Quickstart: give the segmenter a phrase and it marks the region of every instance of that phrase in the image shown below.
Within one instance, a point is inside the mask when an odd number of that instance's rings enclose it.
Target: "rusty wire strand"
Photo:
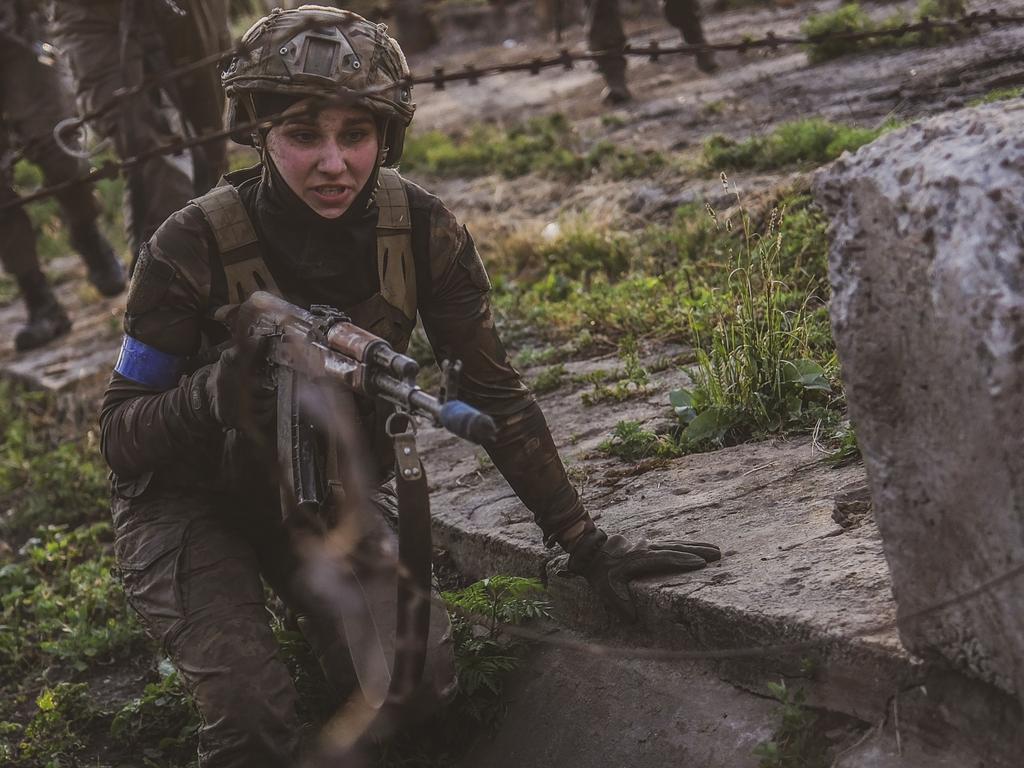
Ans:
[[[663,47],[653,40],[647,47],[627,45],[619,50],[576,52],[563,49],[556,55],[482,68],[466,65],[461,71],[445,72],[443,67],[435,68],[433,75],[409,76],[396,84],[419,85],[432,84],[436,90],[443,90],[448,82],[464,82],[474,86],[483,78],[509,73],[528,72],[535,75],[546,69],[557,67],[570,70],[576,61],[597,61],[612,55],[643,56],[653,61],[664,55],[691,55],[711,51],[736,51],[740,53],[755,49],[775,50],[784,46],[815,44],[835,40],[855,41],[869,38],[888,37],[898,38],[912,33],[940,30],[967,29],[987,24],[993,27],[1024,24],[1024,15],[1001,15],[993,11],[975,12],[955,20],[935,21],[926,18],[919,22],[890,29],[859,32],[833,33],[799,37],[781,37],[772,32],[759,39],[745,38],[739,41]],[[273,126],[282,120],[279,114],[245,124],[229,130],[222,130],[164,144],[117,163],[110,161],[85,175],[46,187],[0,206],[0,213],[58,193],[78,184],[116,176],[120,172],[155,156],[179,153],[190,148],[228,137],[237,132]],[[131,98],[153,87],[224,60],[227,56],[248,54],[254,47],[252,41],[206,56],[195,62],[164,72],[130,88],[119,90],[111,100],[64,126],[65,132],[105,113],[127,98]],[[361,90],[339,89],[348,99],[377,94],[392,88],[396,83]],[[310,22],[299,30],[322,26],[321,22]]]

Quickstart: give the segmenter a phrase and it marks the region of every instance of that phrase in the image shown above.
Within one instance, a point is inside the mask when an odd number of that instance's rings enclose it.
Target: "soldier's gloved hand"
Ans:
[[[276,403],[276,390],[268,385],[264,369],[269,337],[259,337],[230,347],[222,352],[220,358],[200,375],[194,385],[194,394],[208,413],[217,423],[249,433],[259,432],[269,427],[274,415]]]
[[[608,607],[627,621],[636,621],[637,615],[629,583],[632,579],[644,576],[682,572],[699,569],[721,558],[721,550],[715,545],[697,542],[673,542],[649,543],[642,539],[634,543],[619,534],[609,536],[598,527],[586,532],[572,548],[567,566],[568,570],[586,578]]]

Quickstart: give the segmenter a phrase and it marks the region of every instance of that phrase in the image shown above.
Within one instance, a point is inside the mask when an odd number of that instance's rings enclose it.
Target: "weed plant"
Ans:
[[[549,610],[542,585],[535,579],[506,576],[496,576],[473,583],[466,588],[442,593],[451,617],[458,685],[456,696],[445,711],[431,719],[422,727],[414,728],[379,746],[377,765],[381,768],[395,768],[413,766],[417,768],[441,768],[455,764],[477,734],[486,733],[497,725],[504,712],[503,690],[508,674],[521,665],[527,643],[502,631],[502,627],[549,616]]]
[[[687,447],[679,438],[680,430],[676,429],[666,433],[656,433],[645,429],[638,421],[624,420],[617,423],[613,429],[612,435],[598,446],[598,450],[610,456],[614,456],[629,462],[638,462],[650,458],[669,459],[684,455],[688,452]]]
[[[589,406],[610,402],[619,403],[635,397],[646,395],[649,391],[650,373],[641,361],[637,341],[633,336],[627,336],[620,342],[619,353],[625,368],[611,387],[605,383],[607,376],[594,377],[592,390],[581,394],[582,405]]]
[[[564,364],[560,363],[546,369],[533,380],[530,385],[530,389],[536,394],[545,394],[557,390],[563,385],[566,375],[566,369]]]
[[[549,617],[549,606],[543,595],[543,587],[538,580],[509,576],[497,576],[474,583],[462,590],[443,593],[443,597],[450,608],[460,698],[453,704],[457,721],[469,720],[485,726],[494,725],[501,713],[501,694],[505,675],[519,666],[526,645],[522,640],[502,633],[502,625],[515,625],[530,620]]]
[[[780,723],[771,739],[758,745],[753,752],[759,759],[759,768],[825,768],[829,763],[827,756],[827,740],[818,727],[818,716],[805,705],[805,694],[802,688],[794,691],[788,688],[783,680],[778,683],[767,683],[769,690],[780,706]]]
[[[710,445],[716,447],[746,440],[754,436],[809,428],[832,404],[832,381],[836,365],[834,356],[823,365],[813,359],[808,305],[813,296],[794,307],[787,304],[778,273],[783,237],[778,225],[783,214],[774,212],[764,235],[752,233],[747,215],[742,212],[743,242],[737,249],[727,288],[734,311],[732,317],[720,319],[706,345],[697,344],[697,363],[692,372],[693,390],[679,389],[670,393],[670,401],[684,428],[681,437],[684,444],[695,446]]]

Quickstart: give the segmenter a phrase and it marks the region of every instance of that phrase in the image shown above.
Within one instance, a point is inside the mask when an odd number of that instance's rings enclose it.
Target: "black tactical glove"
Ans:
[[[715,545],[696,542],[669,542],[650,544],[641,539],[635,543],[618,534],[610,536],[597,527],[586,532],[572,548],[567,566],[568,570],[587,579],[606,605],[626,621],[635,621],[638,616],[628,584],[632,579],[644,576],[683,572],[702,568],[709,562],[721,559],[720,549]]]
[[[217,362],[200,371],[194,379],[192,386],[192,397],[193,407],[203,410],[215,421],[224,426],[233,427],[249,434],[259,433],[271,425],[276,405],[276,390],[268,384],[264,368],[269,337],[260,337],[230,347],[222,352]]]

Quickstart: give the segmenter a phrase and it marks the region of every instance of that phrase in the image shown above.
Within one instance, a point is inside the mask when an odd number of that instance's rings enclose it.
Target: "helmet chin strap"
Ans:
[[[387,144],[391,119],[385,118],[379,122],[378,133],[378,153],[376,165],[377,169],[383,166],[390,151],[390,146]]]

